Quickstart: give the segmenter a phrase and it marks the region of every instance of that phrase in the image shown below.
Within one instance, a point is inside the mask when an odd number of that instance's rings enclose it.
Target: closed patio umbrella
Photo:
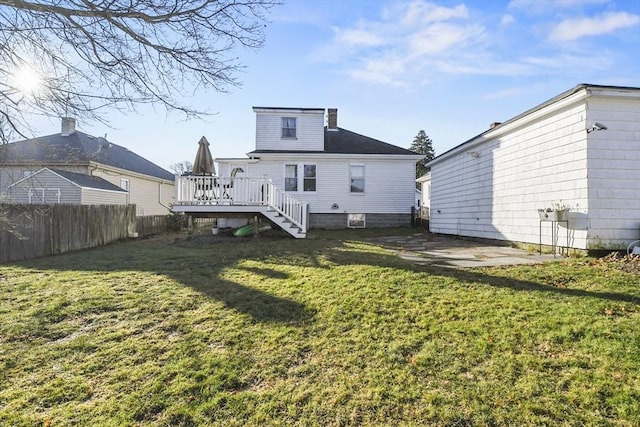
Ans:
[[[207,139],[203,136],[199,141],[199,145],[193,166],[193,175],[215,175],[216,171],[215,170],[213,159],[209,146]]]

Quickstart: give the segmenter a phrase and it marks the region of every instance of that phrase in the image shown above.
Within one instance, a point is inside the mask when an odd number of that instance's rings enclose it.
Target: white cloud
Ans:
[[[395,1],[382,12],[379,19],[361,20],[351,25],[334,28],[333,41],[314,51],[314,60],[333,63],[336,70],[362,82],[393,87],[414,87],[435,81],[445,75],[472,76],[517,77],[545,76],[561,74],[566,76],[570,75],[582,80],[614,62],[613,55],[604,50],[597,62],[578,46],[572,46],[570,51],[527,38],[509,25],[517,21],[515,15],[491,16],[486,18],[500,20],[502,28],[492,25],[483,25],[482,14],[471,19],[471,12],[463,5],[447,8],[426,1],[418,0],[405,3]],[[626,13],[611,13],[594,18],[565,21],[553,29],[549,37],[555,40],[571,40],[588,35],[601,34],[640,23],[640,17]],[[528,24],[533,28],[541,26],[539,21],[518,19],[518,26]],[[564,5],[574,0],[563,0]]]
[[[360,21],[349,27],[334,28],[334,36],[331,46],[316,50],[316,58],[335,62],[335,58],[341,58],[349,75],[356,79],[374,83],[401,86],[410,81],[426,81],[430,77],[423,74],[433,58],[450,56],[453,52],[471,44],[477,44],[483,38],[484,28],[480,25],[468,22],[470,13],[464,5],[445,7],[422,0],[416,0],[409,2],[394,2],[382,11],[380,19],[374,20]],[[327,52],[331,53],[329,58]]]
[[[508,3],[508,8],[515,9],[523,9],[536,12],[547,11],[554,9],[564,9],[577,6],[581,6],[589,4],[601,4],[609,2],[611,0],[513,0]]]
[[[427,27],[422,30],[410,35],[407,41],[407,47],[412,57],[418,55],[418,56],[445,53],[481,36],[484,30],[479,26],[461,26],[441,23]]]
[[[461,19],[468,19],[468,11],[465,5],[459,5],[452,8],[448,8],[431,3],[418,0],[405,5],[399,4],[392,9],[385,12],[384,16],[393,16],[402,15],[400,23],[404,26],[414,27],[421,26],[436,22],[440,22],[458,18]]]
[[[487,93],[483,96],[484,99],[491,100],[510,98],[518,96],[521,96],[524,92],[522,88],[512,88],[508,89],[504,89],[504,90]]]
[[[374,32],[364,29],[346,29],[334,28],[335,34],[335,41],[338,43],[354,47],[370,47],[379,46],[384,44],[384,40]]]
[[[515,22],[515,18],[511,15],[507,14],[505,16],[504,14],[501,20],[501,25],[503,26],[507,26]]]
[[[607,13],[597,17],[587,18],[568,19],[563,21],[553,28],[549,35],[549,39],[553,41],[569,41],[578,39],[587,36],[593,36],[605,34],[613,32],[619,29],[640,25],[640,15],[635,15],[624,12]]]
[[[405,61],[399,58],[387,57],[383,57],[378,59],[371,59],[365,60],[363,66],[351,70],[347,73],[355,79],[377,84],[382,84],[390,86],[401,87],[407,85],[398,76],[402,75],[406,70],[406,66]]]

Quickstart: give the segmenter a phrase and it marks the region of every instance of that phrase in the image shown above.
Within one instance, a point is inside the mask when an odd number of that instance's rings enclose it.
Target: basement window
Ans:
[[[348,214],[348,218],[347,216],[348,222],[347,227],[350,228],[365,228],[366,220],[366,215],[364,214]]]

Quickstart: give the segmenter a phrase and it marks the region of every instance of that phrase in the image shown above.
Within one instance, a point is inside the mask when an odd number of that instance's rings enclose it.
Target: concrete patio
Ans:
[[[390,236],[373,239],[373,241],[397,252],[400,257],[415,264],[455,268],[466,268],[526,264],[535,264],[562,260],[563,256],[546,253],[542,254],[512,247],[507,244],[499,244],[501,242],[464,239],[458,237],[425,232],[406,236]]]

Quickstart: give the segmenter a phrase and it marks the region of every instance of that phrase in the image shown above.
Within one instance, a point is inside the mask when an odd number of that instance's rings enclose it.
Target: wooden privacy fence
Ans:
[[[164,233],[168,231],[167,216],[165,215],[157,215],[153,216],[141,216],[136,218],[136,230],[138,234],[138,237],[143,237],[158,234]]]
[[[21,260],[57,254],[69,251],[95,247],[126,238],[136,231],[136,205],[34,205],[0,204],[0,262]]]

